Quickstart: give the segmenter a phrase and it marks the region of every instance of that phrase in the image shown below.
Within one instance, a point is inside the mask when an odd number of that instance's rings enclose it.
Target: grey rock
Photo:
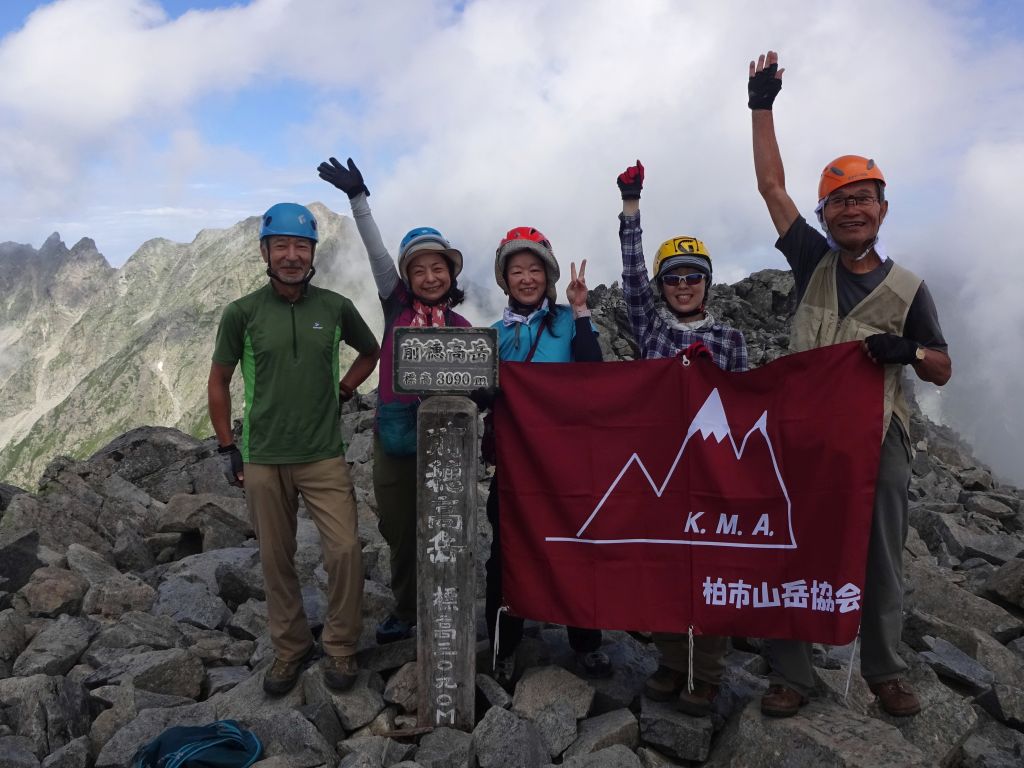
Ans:
[[[36,530],[13,530],[13,522],[9,513],[0,519],[0,587],[12,592],[18,590],[28,582],[33,572],[45,564],[38,558],[39,534]],[[17,496],[11,503],[12,508],[23,499],[31,499],[26,496]]]
[[[118,574],[90,587],[83,601],[83,613],[117,617],[132,611],[149,611],[156,596],[155,590],[134,574]]]
[[[244,500],[211,494],[177,494],[172,496],[165,509],[158,530],[162,532],[196,533],[201,537],[203,551],[239,546],[254,535]]]
[[[369,765],[376,766],[383,766],[389,768],[395,764],[403,761],[411,755],[415,749],[413,745],[401,743],[393,739],[378,735],[352,737],[337,744],[338,754],[343,758],[340,765],[359,764],[350,758],[360,757],[369,761]]]
[[[205,629],[218,629],[224,626],[231,617],[231,612],[223,601],[213,593],[205,582],[182,577],[166,579],[160,586],[152,611],[155,615],[166,615],[180,623],[185,623]]]
[[[77,618],[64,615],[36,635],[14,662],[13,673],[20,676],[27,676],[35,674],[62,675],[68,672],[83,653],[98,630],[96,622],[86,618]]]
[[[363,432],[355,435],[349,443],[345,454],[345,458],[348,463],[365,463],[369,461],[373,458],[373,437],[372,433]]]
[[[88,768],[90,760],[89,747],[89,740],[85,735],[73,740],[51,753],[42,761],[41,768]]]
[[[565,670],[557,667],[527,669],[517,685],[513,699],[513,711],[528,718],[532,718],[546,708],[558,702],[567,703],[574,718],[579,719],[587,716],[594,698],[594,689],[587,683]]]
[[[549,752],[539,732],[534,724],[518,717],[510,711],[493,706],[479,722],[472,733],[472,746],[479,768],[523,768],[527,766],[542,766],[548,762]]]
[[[214,667],[207,670],[203,693],[203,697],[206,698],[229,690],[248,678],[252,672],[247,667],[235,666],[225,666],[223,667]]]
[[[188,650],[194,655],[206,666],[240,666],[245,664],[252,654],[255,646],[253,641],[236,639],[225,633],[214,630],[201,629],[187,624],[181,624],[183,633],[186,637]]]
[[[962,486],[969,491],[986,491],[992,489],[993,485],[993,479],[991,473],[986,469],[975,467],[970,467],[958,473],[959,479]]]
[[[636,750],[636,754],[641,763],[642,768],[673,768],[680,765],[657,751],[647,747],[641,746]]]
[[[88,720],[85,705],[85,692],[82,686],[64,678],[39,674],[26,677],[17,677],[0,680],[0,711],[4,716],[0,722],[6,722],[18,736],[26,737],[30,742],[32,750],[38,758],[42,758],[87,732]]]
[[[32,750],[30,740],[21,736],[0,736],[0,765],[4,768],[39,768],[40,764],[39,760]]]
[[[245,722],[252,717],[273,712],[280,712],[300,707],[306,703],[301,684],[297,685],[289,692],[281,696],[272,697],[266,694],[262,688],[264,668],[255,671],[228,691],[210,697],[209,703],[215,707],[216,719],[232,719]]]
[[[921,561],[912,561],[904,564],[907,575],[907,594],[904,607],[909,610],[916,609],[933,615],[950,623],[975,627],[987,632],[1004,643],[1020,635],[1022,623],[1003,609],[960,588],[943,573],[933,569]]]
[[[14,496],[28,493],[28,491],[13,485],[5,483],[0,483],[0,512],[2,512],[7,508]]]
[[[955,765],[963,743],[977,728],[978,718],[969,698],[965,698],[941,683],[935,673],[928,666],[917,659],[911,658],[907,677],[914,688],[921,703],[922,711],[917,716],[906,718],[897,718],[884,713],[876,701],[869,707],[867,714],[889,724],[898,729],[906,740],[921,750],[931,765],[942,766]]]
[[[673,757],[687,760],[702,761],[707,759],[710,749],[713,725],[709,717],[697,718],[681,713],[671,703],[663,704],[643,697],[639,724],[641,740]]]
[[[484,712],[492,706],[510,709],[512,705],[512,698],[504,688],[488,675],[478,673],[475,678],[477,693],[477,710]]]
[[[373,646],[357,652],[357,661],[361,669],[377,672],[384,672],[395,670],[416,659],[416,637],[410,638],[381,646]]]
[[[268,621],[267,605],[265,601],[260,601],[253,599],[248,599],[240,605],[226,625],[226,631],[232,635],[244,639],[255,640],[267,631]]]
[[[131,611],[121,615],[114,624],[102,630],[93,641],[91,648],[131,648],[139,646],[147,646],[155,650],[160,650],[185,646],[185,638],[178,626],[170,617],[153,615],[145,612]]]
[[[144,572],[155,565],[155,559],[144,538],[133,526],[127,525],[122,522],[118,524],[116,529],[117,533],[112,552],[116,564],[118,568],[125,571]]]
[[[295,710],[284,710],[271,713],[261,713],[246,720],[245,724],[260,740],[263,745],[265,757],[287,756],[294,761],[292,765],[310,766],[333,765],[336,759],[334,747],[324,737],[302,714]]]
[[[214,573],[217,586],[217,593],[233,611],[240,606],[248,601],[261,602],[266,600],[265,590],[261,565],[258,550],[254,549],[248,561],[239,563],[223,563],[218,565]]]
[[[723,733],[715,754],[708,765],[718,768],[730,765],[742,765],[746,768],[819,768],[824,765],[839,768],[934,768],[934,764],[916,747],[905,740],[897,729],[876,719],[863,716],[830,702],[817,700],[810,703],[794,717],[779,719],[762,717],[757,702],[752,702],[744,710],[730,733]]]
[[[566,701],[556,701],[545,706],[533,714],[529,718],[536,726],[552,758],[558,757],[571,744],[576,740],[578,734],[577,721],[572,703]]]
[[[25,631],[25,617],[13,609],[10,608],[0,611],[0,678],[8,676],[11,670],[11,666],[16,658],[20,655],[27,645],[28,641]]]
[[[994,564],[999,565],[1017,556],[1024,548],[1024,542],[1004,533],[985,533],[972,526],[965,525],[956,517],[921,509],[914,512],[912,516],[915,526],[933,553],[937,552],[940,545],[945,547],[949,554],[962,560],[974,557],[981,557]]]
[[[54,618],[64,613],[73,615],[79,612],[88,584],[84,579],[71,571],[51,566],[47,566],[34,571],[28,582],[18,591],[26,600],[29,613],[34,616],[40,616]]]
[[[992,688],[978,697],[977,702],[996,719],[1010,727],[1020,731],[1024,731],[1024,689],[1000,684],[995,684]]]
[[[418,665],[414,661],[404,665],[390,677],[385,687],[383,697],[386,702],[398,705],[404,713],[415,712],[417,708],[417,687]]]
[[[350,690],[343,692],[337,692],[328,688],[324,682],[322,670],[318,664],[303,673],[301,683],[306,703],[313,704],[324,702],[331,703],[345,731],[352,731],[371,722],[384,707],[384,700],[382,694],[384,683],[378,674],[365,670],[360,671],[355,682]]]
[[[960,501],[968,512],[978,513],[1002,522],[1014,517],[1017,512],[1016,507],[1009,505],[987,493],[965,493],[960,496]]]
[[[566,759],[591,753],[616,745],[622,745],[635,750],[639,737],[639,724],[632,712],[627,709],[620,709],[583,720],[579,723],[578,738],[563,752]]]
[[[132,720],[116,731],[98,754],[95,764],[96,768],[131,768],[133,756],[137,750],[171,726],[199,726],[208,724],[217,718],[213,706],[208,702],[170,708],[157,708],[143,710]]]
[[[86,679],[85,686],[90,687],[113,684],[130,684],[138,688],[153,692],[196,699],[200,694],[205,673],[202,663],[195,655],[186,650],[177,648],[124,655],[122,659],[99,669]]]
[[[1016,558],[1006,562],[993,572],[985,584],[986,589],[1001,599],[1018,606],[1024,608],[1024,559]]]
[[[345,732],[339,721],[332,705],[326,702],[304,705],[297,710],[301,714],[310,722],[329,744],[335,745],[345,738]]]
[[[595,752],[570,758],[563,761],[562,765],[568,768],[643,768],[640,758],[628,748],[622,745],[615,745]]]
[[[473,738],[469,733],[445,727],[438,727],[423,737],[415,756],[418,763],[424,768],[468,768],[471,754]]]
[[[67,547],[66,556],[69,568],[87,581],[90,586],[101,584],[109,579],[117,577],[120,573],[111,560],[81,544],[73,543]]]
[[[171,564],[163,575],[165,579],[180,577],[188,581],[200,581],[205,583],[211,594],[218,594],[217,572],[224,566],[233,566],[243,569],[252,567],[254,556],[258,564],[258,551],[248,547],[234,547],[198,553],[187,556]]]
[[[994,682],[994,674],[958,648],[941,638],[931,638],[926,637],[925,641],[930,649],[920,654],[939,676],[963,684],[975,694],[985,690]]]
[[[1020,768],[1022,755],[1015,755],[1007,750],[1001,749],[980,735],[971,735],[962,746],[960,768]]]

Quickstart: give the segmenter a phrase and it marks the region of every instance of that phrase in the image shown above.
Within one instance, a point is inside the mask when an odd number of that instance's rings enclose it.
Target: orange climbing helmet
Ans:
[[[822,172],[818,189],[818,200],[823,200],[835,190],[851,183],[868,179],[877,181],[884,186],[886,182],[884,176],[874,160],[856,155],[845,155],[837,158],[826,165]]]

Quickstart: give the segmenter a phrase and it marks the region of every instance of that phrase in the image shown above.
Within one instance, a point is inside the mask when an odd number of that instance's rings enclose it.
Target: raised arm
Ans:
[[[367,198],[370,194],[361,173],[351,158],[347,159],[347,167],[342,165],[332,156],[328,161],[320,163],[317,170],[321,178],[346,193],[349,198],[354,219],[362,241],[367,251],[373,276],[380,296],[386,298],[391,295],[400,279],[395,263],[385,246],[368,204]]]
[[[639,203],[644,177],[644,167],[638,159],[636,164],[628,168],[616,178],[623,202],[619,233],[623,268],[622,275],[622,289],[630,323],[638,344],[643,347],[643,338],[650,329],[655,313],[655,299],[644,260],[639,208]]]
[[[748,104],[752,112],[753,157],[758,189],[766,204],[770,215],[779,235],[784,235],[799,216],[797,207],[785,189],[785,174],[774,126],[772,107],[775,98],[782,86],[783,69],[778,69],[778,56],[776,52],[770,51],[759,56],[757,61],[749,63]]]

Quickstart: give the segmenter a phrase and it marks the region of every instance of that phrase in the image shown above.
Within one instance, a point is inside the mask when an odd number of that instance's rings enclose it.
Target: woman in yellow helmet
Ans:
[[[649,279],[642,248],[639,203],[645,169],[639,160],[617,177],[623,203],[619,230],[623,265],[622,286],[628,316],[643,359],[674,357],[682,351],[692,354],[709,354],[720,368],[730,371],[747,370],[747,355],[744,337],[739,330],[717,322],[707,309],[713,271],[711,257],[702,241],[690,236],[678,236],[665,241],[658,250],[653,264],[654,278]],[[675,699],[678,709],[695,716],[708,715],[718,691],[724,666],[726,638],[698,634],[693,640],[693,690],[688,690],[689,651],[687,634],[655,633],[654,640],[662,655],[661,665],[645,684],[644,694],[652,699],[666,701]]]

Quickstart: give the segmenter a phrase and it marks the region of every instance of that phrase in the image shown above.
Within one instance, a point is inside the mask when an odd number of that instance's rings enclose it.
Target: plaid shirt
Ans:
[[[746,346],[742,333],[737,329],[716,323],[698,329],[686,330],[673,326],[662,314],[670,312],[655,294],[646,269],[642,246],[642,232],[639,212],[631,216],[620,215],[620,238],[623,266],[622,281],[623,293],[631,325],[643,359],[673,357],[692,343],[700,341],[708,347],[716,364],[726,371],[746,371],[748,366]]]

